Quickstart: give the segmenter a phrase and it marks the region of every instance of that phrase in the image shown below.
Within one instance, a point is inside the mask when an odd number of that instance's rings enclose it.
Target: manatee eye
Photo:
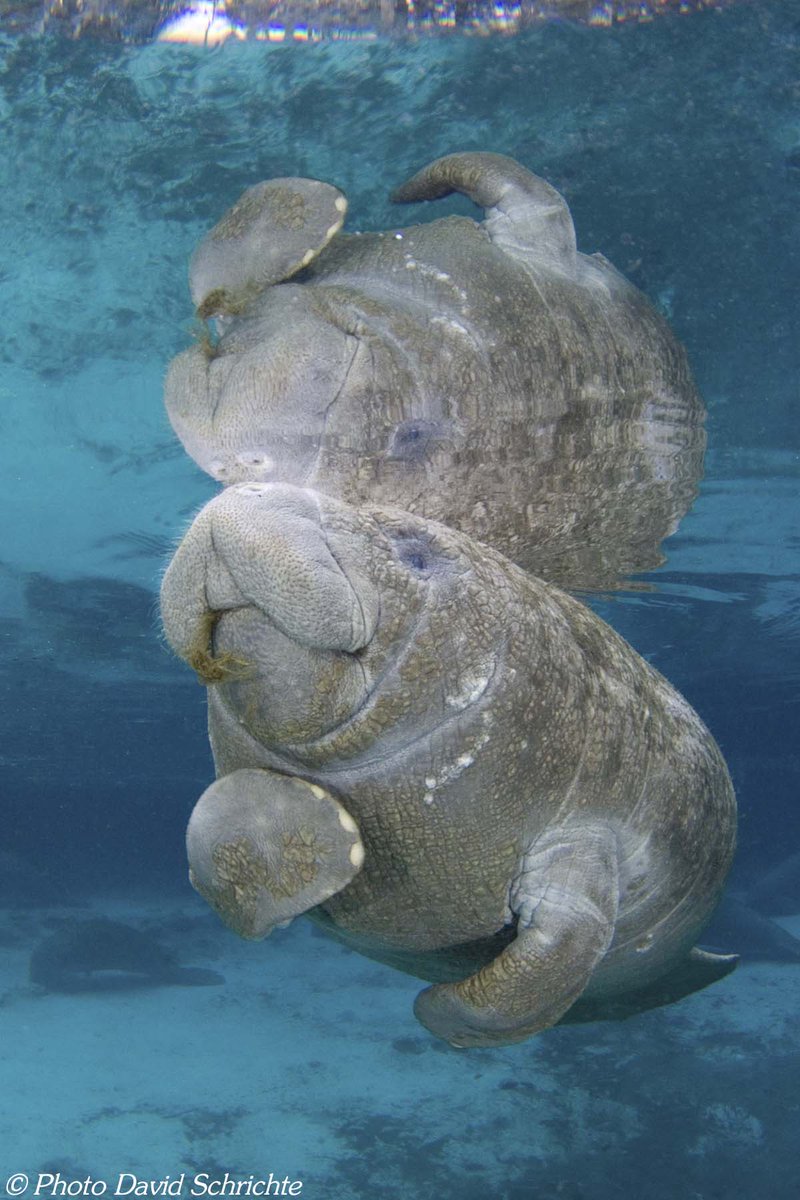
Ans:
[[[387,456],[391,459],[404,459],[412,462],[422,460],[431,447],[443,436],[444,428],[441,422],[430,421],[422,419],[411,419],[400,423],[393,431],[387,451]]]
[[[265,453],[259,450],[253,450],[251,451],[243,451],[236,455],[236,460],[238,464],[248,470],[255,470],[265,472],[271,472],[275,465],[273,460]]]
[[[410,531],[403,531],[396,535],[396,542],[398,558],[406,566],[416,573],[425,575],[429,575],[436,569],[437,557],[435,544],[423,534]]]

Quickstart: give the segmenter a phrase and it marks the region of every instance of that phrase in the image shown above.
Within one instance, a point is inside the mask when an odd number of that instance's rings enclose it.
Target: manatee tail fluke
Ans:
[[[560,1019],[564,1024],[601,1020],[621,1020],[651,1009],[672,1004],[722,979],[734,970],[740,958],[734,954],[717,954],[694,947],[682,962],[665,975],[640,989],[628,992],[621,996],[595,999],[582,998]]]
[[[572,219],[566,201],[552,186],[507,156],[482,152],[465,152],[448,155],[432,162],[395,190],[390,197],[394,203],[408,203],[442,198],[454,192],[462,193],[486,211],[485,227],[492,241],[510,253],[524,258],[531,256],[550,258],[566,269],[573,269],[576,259],[576,240]]]

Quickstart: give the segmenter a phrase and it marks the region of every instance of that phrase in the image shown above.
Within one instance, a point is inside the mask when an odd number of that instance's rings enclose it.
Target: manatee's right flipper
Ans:
[[[600,822],[576,821],[538,837],[527,853],[511,892],[510,904],[518,919],[518,934],[494,960],[471,976],[456,983],[439,983],[417,995],[415,1014],[430,1031],[456,1047],[501,1045],[517,1042],[558,1022],[581,994],[613,939],[617,914],[619,885],[617,839],[610,827]]]
[[[248,189],[195,249],[190,261],[190,292],[199,317],[228,316],[242,312],[260,291],[291,276],[313,260],[342,227],[347,207],[346,198],[338,188],[316,180],[290,177],[262,182]]]
[[[574,270],[576,262],[576,240],[572,219],[566,201],[552,186],[507,156],[482,152],[463,152],[449,155],[434,161],[393,192],[391,198],[395,202],[404,203],[441,198],[455,192],[463,193],[486,211],[485,229],[494,243],[515,257],[548,258],[567,272]]]
[[[259,939],[344,888],[358,874],[364,859],[364,848],[354,819],[325,789],[306,781],[261,769],[241,769],[219,779],[202,794],[188,823],[187,844],[191,883],[230,928],[243,937]]]

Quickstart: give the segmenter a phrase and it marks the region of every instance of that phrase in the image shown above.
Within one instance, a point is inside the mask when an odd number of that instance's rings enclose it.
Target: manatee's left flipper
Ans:
[[[572,218],[565,200],[550,184],[528,171],[513,159],[503,155],[483,152],[466,152],[449,155],[434,161],[393,192],[391,198],[395,202],[404,203],[441,198],[454,192],[463,193],[486,211],[485,228],[494,243],[515,257],[549,258],[566,271],[574,270],[576,262],[576,240]]]
[[[559,830],[548,831],[532,845],[510,890],[510,905],[518,920],[517,936],[496,959],[470,977],[456,983],[438,984],[419,993],[415,1005],[416,1016],[431,1032],[458,1047],[499,1045],[516,1042],[556,1023],[582,993],[598,963],[602,960],[613,938],[618,904],[618,847],[613,831],[602,823],[574,822]]]
[[[355,821],[340,803],[324,789],[304,780],[261,769],[240,769],[216,781],[200,797],[190,819],[186,837],[191,883],[230,928],[244,938],[259,939],[342,890],[355,876],[364,862],[364,849]]]
[[[190,259],[190,292],[199,317],[229,316],[243,311],[256,295],[265,288],[288,278],[313,260],[342,227],[348,202],[340,189],[317,180],[289,177],[266,181],[249,188],[198,245]]]

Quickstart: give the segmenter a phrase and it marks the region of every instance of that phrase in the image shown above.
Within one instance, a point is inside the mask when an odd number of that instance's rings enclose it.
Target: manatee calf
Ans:
[[[331,185],[304,179],[276,180],[251,187],[196,248],[190,266],[190,291],[199,315],[220,317],[223,333],[216,343],[206,339],[176,357],[168,371],[164,399],[174,429],[197,464],[225,485],[253,479],[311,486],[351,503],[387,503],[450,524],[490,544],[539,576],[573,587],[604,587],[661,562],[659,547],[692,502],[702,469],[703,412],[681,347],[651,303],[601,256],[578,254],[570,211],[560,193],[508,157],[471,151],[438,159],[394,193],[401,204],[463,192],[486,212],[482,222],[458,216],[378,233],[340,234],[347,200]]]
[[[416,1015],[432,1032],[458,1046],[513,1043],[560,1020],[622,1015],[678,998],[728,973],[735,961],[693,948],[719,897],[735,841],[735,800],[725,764],[708,731],[683,697],[585,606],[459,532],[400,510],[348,505],[310,490],[256,481],[227,488],[198,514],[166,571],[160,602],[170,645],[208,682],[210,736],[218,777],[200,800],[189,824],[188,844],[192,881],[234,930],[256,938],[304,911],[348,945],[435,983],[417,997]]]
[[[173,953],[161,945],[153,935],[116,921],[101,918],[69,921],[35,947],[30,958],[29,975],[31,981],[53,992],[70,992],[121,991],[154,986],[211,986],[223,984],[224,978],[216,972],[202,968],[180,966]]]

